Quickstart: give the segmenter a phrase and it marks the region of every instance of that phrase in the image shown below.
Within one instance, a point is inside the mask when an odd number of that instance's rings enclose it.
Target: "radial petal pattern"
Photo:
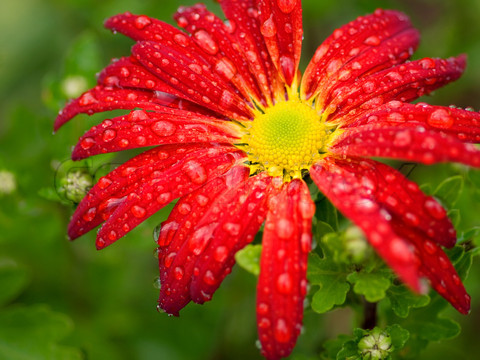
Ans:
[[[275,360],[290,355],[302,328],[303,302],[307,292],[306,267],[312,240],[312,219],[316,211],[304,179],[309,175],[324,195],[347,217],[362,229],[373,248],[411,289],[418,292],[426,291],[421,278],[428,279],[432,287],[461,313],[469,313],[470,298],[443,249],[456,244],[456,232],[445,210],[435,198],[423,194],[417,185],[392,168],[368,158],[379,157],[412,161],[428,164],[451,161],[480,168],[480,151],[471,143],[480,142],[480,113],[456,108],[408,103],[459,78],[466,66],[465,55],[443,59],[409,60],[419,43],[419,33],[404,14],[394,10],[378,10],[337,29],[317,49],[302,78],[299,68],[303,32],[301,0],[219,0],[227,20],[208,11],[203,4],[179,8],[174,17],[180,29],[144,15],[122,14],[106,19],[105,26],[136,41],[130,55],[115,60],[98,74],[97,85],[66,105],[55,120],[55,130],[77,115],[123,109],[86,132],[73,150],[72,159],[144,147],[148,148],[100,178],[76,208],[67,231],[72,240],[99,226],[96,245],[99,250],[115,242],[173,200],[179,199],[167,220],[162,223],[157,237],[161,287],[158,308],[174,316],[191,301],[202,304],[210,299],[234,265],[236,253],[254,240],[256,233],[264,226],[257,293],[257,326],[263,356]]]

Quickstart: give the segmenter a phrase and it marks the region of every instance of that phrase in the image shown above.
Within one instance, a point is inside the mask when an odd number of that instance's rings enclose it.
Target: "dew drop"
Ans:
[[[89,137],[82,139],[82,141],[80,143],[81,148],[85,150],[87,150],[92,147],[96,143],[94,139],[90,137]]]
[[[197,64],[192,63],[187,66],[195,73],[200,75],[201,73],[202,75],[202,68],[201,66]]]
[[[89,222],[93,220],[95,218],[96,214],[97,211],[95,207],[91,207],[93,208],[88,209],[82,216],[85,221]]]
[[[105,177],[101,177],[97,183],[97,186],[102,190],[106,189],[106,188],[112,184],[112,180],[104,176]]]
[[[105,142],[109,142],[113,140],[116,136],[116,131],[109,129],[108,129],[103,132],[102,139]]]
[[[216,224],[211,224],[202,227],[196,230],[189,239],[188,242],[189,250],[194,254],[198,256],[202,253],[205,248],[210,240],[212,233]]]
[[[222,227],[224,231],[225,231],[232,236],[236,236],[239,235],[241,228],[242,227],[238,224],[227,222],[228,223],[224,223]]]
[[[257,313],[261,315],[265,315],[269,312],[269,308],[268,304],[264,303],[259,303],[257,306]]]
[[[153,287],[158,290],[162,289],[161,288],[161,282],[160,277],[156,277],[153,282]]]
[[[213,273],[211,270],[207,270],[204,275],[203,278],[203,280],[206,284],[211,285],[215,285],[217,282]]]
[[[291,337],[291,332],[287,325],[286,321],[282,318],[281,318],[277,320],[274,330],[274,336],[276,340],[280,343],[286,343],[290,341]]]
[[[207,178],[207,173],[203,165],[198,162],[194,160],[190,160],[183,166],[183,170],[190,179],[194,184],[202,184],[206,182]]]
[[[279,292],[283,294],[289,294],[291,293],[293,288],[293,284],[291,276],[287,273],[282,273],[284,274],[279,275],[276,282],[276,287]]]
[[[117,239],[117,235],[116,231],[112,230],[108,235],[109,240],[114,241]]]
[[[260,30],[263,36],[268,38],[271,37],[275,36],[277,32],[276,26],[273,20],[273,15],[271,15],[261,26]]]
[[[135,122],[144,120],[148,120],[149,118],[148,114],[143,110],[135,110],[131,112],[130,112],[128,116],[128,120],[132,122]]]
[[[153,132],[159,136],[170,136],[174,134],[176,130],[176,126],[173,123],[166,121],[161,120],[154,123],[151,128]]]
[[[152,80],[146,80],[145,82],[145,86],[150,89],[154,88],[156,85],[156,83]]]
[[[118,146],[122,148],[124,148],[128,146],[129,144],[129,140],[127,139],[120,139],[118,142]]]
[[[147,26],[151,24],[151,20],[146,16],[142,16],[144,15],[137,17],[134,22],[136,28],[140,30],[144,29]]]
[[[133,205],[135,206],[132,206],[131,211],[132,213],[135,217],[140,218],[144,217],[146,213],[146,210],[144,208],[137,205]]]
[[[126,67],[121,67],[120,71],[120,75],[124,78],[128,77],[129,75],[130,77],[130,72],[128,68]]]
[[[293,11],[297,3],[297,0],[277,0],[277,2],[278,6],[283,13],[287,14]]]
[[[209,198],[201,194],[200,194],[196,196],[196,200],[199,205],[202,206],[202,207],[207,205],[209,201]]]
[[[178,210],[180,214],[185,215],[189,214],[191,210],[191,206],[187,203],[182,203],[178,206]]]
[[[224,57],[224,58],[220,59],[215,65],[215,69],[220,75],[224,76],[227,80],[231,80],[235,75],[237,72],[237,70],[233,63],[228,59]]]
[[[79,105],[82,106],[87,106],[97,102],[98,100],[89,92],[87,92],[80,97],[79,101]]]
[[[164,259],[164,266],[167,268],[169,268],[173,262],[177,254],[176,252],[170,252]]]
[[[372,46],[376,46],[380,44],[380,40],[378,36],[373,35],[373,36],[368,37],[364,42],[364,44]]]
[[[442,129],[446,129],[450,128],[453,124],[454,120],[450,115],[448,111],[444,109],[438,109],[431,113],[427,120],[428,124],[433,127]]]
[[[301,250],[305,253],[307,253],[311,251],[312,245],[312,237],[311,235],[307,233],[303,233],[300,240]]]
[[[179,266],[175,267],[174,272],[173,271],[175,279],[179,281],[183,278],[184,274],[184,271],[182,267]]]
[[[174,37],[173,36],[175,42],[179,45],[183,47],[186,47],[188,44],[188,40],[187,36],[181,33],[177,33],[179,34],[175,34]]]
[[[410,132],[406,130],[402,131],[400,131],[396,133],[394,138],[393,145],[401,147],[409,146],[411,144],[412,140],[412,138]]]
[[[362,88],[365,93],[370,93],[374,92],[376,87],[375,83],[371,81],[368,81],[362,85]]]
[[[291,238],[294,233],[295,229],[294,225],[292,221],[286,218],[282,218],[278,220],[277,221],[275,225],[275,230],[279,238],[286,240]]]
[[[209,54],[213,55],[217,54],[219,50],[218,46],[209,33],[204,30],[199,30],[194,33],[194,37],[198,45]]]
[[[271,323],[269,319],[264,317],[263,318],[262,317],[258,323],[258,326],[261,328],[265,329],[270,327],[271,325]]]
[[[424,206],[428,213],[434,218],[438,220],[444,219],[446,215],[446,211],[445,210],[438,202],[431,198],[430,198],[425,201]]]
[[[425,240],[423,246],[425,250],[428,254],[433,255],[436,251],[436,247],[433,242],[429,240]]]
[[[214,256],[215,261],[220,262],[224,262],[226,259],[228,255],[228,249],[224,246],[220,246],[215,249]]]
[[[429,58],[426,58],[419,60],[419,64],[422,68],[428,70],[426,69],[431,69],[435,67],[436,65],[435,61],[433,59]]]
[[[157,197],[157,202],[161,204],[165,204],[169,202],[170,201],[172,196],[170,192],[166,192],[161,194]]]

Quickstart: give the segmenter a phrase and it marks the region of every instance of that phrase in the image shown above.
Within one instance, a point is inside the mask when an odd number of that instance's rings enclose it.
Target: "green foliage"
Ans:
[[[260,271],[260,258],[262,247],[261,245],[247,245],[246,247],[239,251],[235,255],[235,259],[238,265],[245,269],[247,271],[257,276],[259,275]]]
[[[433,194],[436,197],[449,209],[455,205],[458,200],[463,188],[464,180],[462,176],[458,175],[457,176],[453,176],[446,179],[439,184]]]

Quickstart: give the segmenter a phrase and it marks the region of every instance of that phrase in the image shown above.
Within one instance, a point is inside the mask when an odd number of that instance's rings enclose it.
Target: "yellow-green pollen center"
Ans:
[[[261,171],[266,171],[272,176],[282,176],[287,182],[293,178],[302,178],[302,171],[308,170],[313,163],[322,157],[322,151],[327,139],[327,131],[325,125],[317,111],[311,105],[304,103],[297,99],[278,102],[273,106],[268,107],[263,114],[259,112],[252,122],[244,123],[246,127],[246,133],[242,138],[241,142],[248,155],[252,172]]]

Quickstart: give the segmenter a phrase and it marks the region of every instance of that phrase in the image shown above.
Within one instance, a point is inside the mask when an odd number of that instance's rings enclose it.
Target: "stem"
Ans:
[[[365,300],[364,303],[364,317],[362,325],[363,330],[364,329],[372,329],[376,326],[377,320],[377,303],[372,303]]]

